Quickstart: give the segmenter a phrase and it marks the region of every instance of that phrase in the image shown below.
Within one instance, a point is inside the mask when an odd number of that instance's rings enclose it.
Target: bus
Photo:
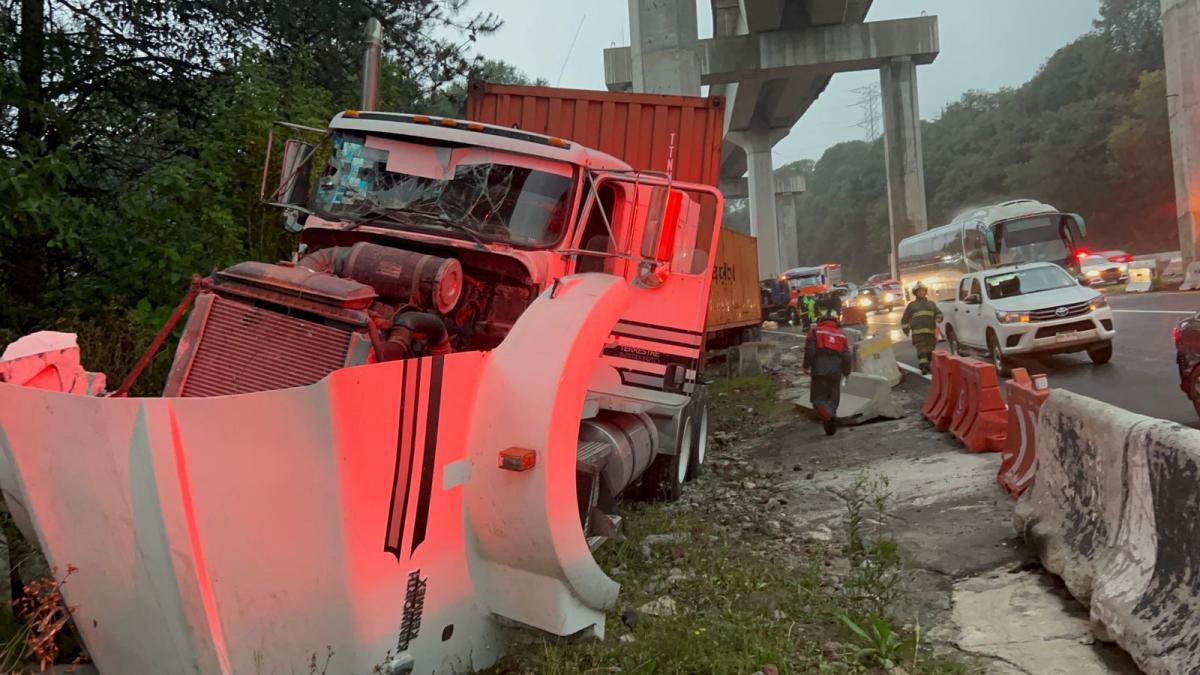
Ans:
[[[793,301],[796,297],[803,295],[827,293],[842,282],[842,272],[840,264],[826,264],[817,266],[792,268],[782,273],[781,278],[786,283]]]
[[[898,246],[899,271],[906,295],[919,280],[929,289],[929,298],[937,302],[951,299],[963,274],[1021,262],[1053,262],[1078,276],[1080,260],[1088,254],[1084,244],[1086,226],[1083,218],[1077,214],[1062,213],[1053,206],[1029,199],[1017,199],[965,212],[949,224],[903,239]]]

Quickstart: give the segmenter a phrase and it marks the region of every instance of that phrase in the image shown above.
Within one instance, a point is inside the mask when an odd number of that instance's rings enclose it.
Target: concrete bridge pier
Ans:
[[[1200,258],[1200,0],[1161,0],[1167,84],[1167,100],[1174,167],[1177,218],[1180,243],[1184,267]]]
[[[805,182],[803,176],[786,172],[776,176],[776,211],[779,228],[779,241],[781,265],[781,271],[799,266],[800,251],[799,242],[799,218],[798,203],[800,195],[805,191]]]
[[[694,0],[628,0],[631,36],[630,55],[633,91],[645,93],[696,96],[701,94],[700,68],[696,48],[698,37],[697,8]]]
[[[748,187],[750,210],[751,235],[757,238],[759,277],[764,278],[778,275],[782,270],[783,261],[780,252],[780,240],[775,196],[776,192],[772,155],[773,146],[787,134],[789,129],[764,129],[730,132],[727,137],[745,150],[748,161]]]
[[[899,279],[896,244],[905,238],[927,230],[928,224],[917,87],[916,64],[911,57],[903,56],[885,61],[880,67],[881,99],[884,122],[884,142],[887,176],[891,245],[890,264],[892,277]]]

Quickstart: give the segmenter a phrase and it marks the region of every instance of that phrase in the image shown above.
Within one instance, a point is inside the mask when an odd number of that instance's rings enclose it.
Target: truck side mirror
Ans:
[[[279,188],[276,192],[278,203],[290,206],[303,207],[308,202],[315,145],[299,139],[289,139],[284,144]]]
[[[1073,214],[1068,214],[1073,220],[1081,237],[1086,237],[1086,224],[1084,219],[1080,214],[1071,213]]]
[[[642,261],[639,266],[638,281],[649,288],[657,288],[671,275],[671,265],[675,252],[675,240],[681,214],[684,196],[682,192],[664,187],[656,187],[651,194],[641,252]]]

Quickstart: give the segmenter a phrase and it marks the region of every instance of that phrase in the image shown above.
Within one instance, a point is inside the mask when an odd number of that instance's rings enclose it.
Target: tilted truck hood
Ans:
[[[37,539],[53,568],[79,568],[62,588],[88,650],[102,673],[297,673],[332,650],[329,672],[367,673],[403,651],[416,658],[416,672],[462,672],[491,666],[501,649],[496,616],[564,636],[587,629],[603,635],[604,612],[616,599],[617,586],[595,565],[580,526],[575,490],[576,446],[584,395],[606,337],[629,302],[625,282],[608,275],[571,276],[533,302],[498,349],[339,369],[315,385],[213,398],[100,398],[0,383],[0,488],[25,536]],[[518,473],[497,469],[498,452],[512,446],[536,450],[535,468]]]

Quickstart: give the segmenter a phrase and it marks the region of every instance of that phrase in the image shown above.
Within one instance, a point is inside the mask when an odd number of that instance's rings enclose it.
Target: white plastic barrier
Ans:
[[[900,383],[902,376],[896,360],[893,343],[888,335],[880,335],[863,341],[858,345],[856,366],[859,371],[865,374],[880,376],[886,378],[893,387]]]
[[[891,385],[885,377],[854,372],[846,380],[841,391],[837,417],[842,424],[854,425],[880,418],[897,419],[904,416],[891,398]],[[792,402],[799,408],[807,412],[813,411],[810,389]]]
[[[1158,419],[1141,416],[1089,398],[1055,389],[1043,405],[1037,426],[1037,474],[1032,486],[1018,501],[1015,512],[1016,528],[1037,551],[1045,567],[1062,578],[1073,595],[1088,607],[1099,636],[1119,643],[1146,673],[1179,674],[1200,672],[1200,623],[1194,619],[1200,606],[1200,431]]]
[[[1196,290],[1200,289],[1200,260],[1189,264],[1186,270],[1184,281],[1179,290]]]
[[[1152,290],[1154,277],[1154,269],[1147,267],[1131,267],[1129,270],[1129,281],[1126,287],[1126,292],[1148,292]]]

